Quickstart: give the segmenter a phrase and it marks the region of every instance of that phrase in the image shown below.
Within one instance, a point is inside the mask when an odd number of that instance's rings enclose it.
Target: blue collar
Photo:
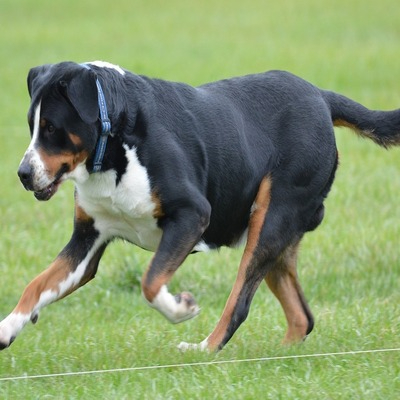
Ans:
[[[99,111],[102,128],[100,136],[96,146],[96,151],[93,163],[93,167],[92,171],[93,173],[101,171],[102,163],[106,148],[107,144],[107,140],[109,136],[112,136],[111,129],[111,122],[108,116],[107,107],[105,98],[103,90],[98,78],[96,78],[96,83],[98,94],[98,99]],[[88,64],[82,64],[80,65],[87,69],[91,69]]]

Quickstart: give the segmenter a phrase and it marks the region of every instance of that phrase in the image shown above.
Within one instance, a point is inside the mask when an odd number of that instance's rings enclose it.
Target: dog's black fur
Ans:
[[[154,206],[152,217],[162,232],[159,244],[154,249],[139,241],[137,245],[157,251],[142,281],[144,295],[150,304],[166,315],[164,305],[157,302],[160,291],[189,253],[196,251],[196,244],[200,242],[210,248],[236,245],[248,229],[246,248],[237,279],[220,322],[212,333],[202,344],[201,348],[220,349],[227,342],[247,315],[253,294],[263,278],[281,303],[288,321],[287,341],[302,340],[313,328],[313,318],[297,279],[296,260],[298,245],[305,232],[315,229],[323,221],[324,201],[334,179],[338,159],[333,126],[347,126],[384,147],[400,144],[400,111],[372,111],[341,95],[320,89],[288,72],[274,71],[219,81],[195,88],[185,84],[147,78],[114,68],[92,65],[87,69],[78,64],[68,62],[33,68],[28,75],[28,86],[32,101],[29,113],[31,132],[38,129],[35,145],[51,182],[43,187],[35,183],[33,162],[26,155],[20,166],[19,175],[25,187],[35,192],[37,198],[47,200],[54,194],[60,182],[73,175],[77,165],[84,165],[90,179],[111,170],[115,170],[115,188],[123,180],[128,168],[127,148],[134,149],[136,157],[147,174]],[[55,261],[58,271],[62,265],[66,272],[58,281],[66,280],[93,248],[93,255],[80,282],[67,290],[68,294],[93,277],[104,248],[115,235],[131,240],[121,232],[106,236],[102,243],[96,243],[103,233],[98,222],[101,217],[80,202],[81,191],[86,183],[80,181],[77,185],[75,227],[71,241]],[[113,134],[108,141],[101,172],[91,174],[95,149],[100,130],[99,112],[96,79],[100,81],[105,95]],[[14,311],[33,319],[42,305],[37,291],[38,283],[33,280]],[[177,323],[198,313],[193,299],[187,292],[175,297],[175,307],[185,307],[181,316],[166,316]],[[3,321],[0,325],[0,346],[7,347],[18,332]],[[40,127],[35,128],[35,114],[40,102]],[[58,290],[42,282],[39,290]],[[59,292],[52,301],[67,294]]]

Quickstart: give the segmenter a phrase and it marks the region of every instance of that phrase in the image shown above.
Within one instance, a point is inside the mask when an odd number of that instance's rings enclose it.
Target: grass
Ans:
[[[29,67],[44,63],[71,60],[106,59],[139,73],[196,84],[225,77],[270,69],[287,69],[323,87],[341,92],[372,108],[387,109],[400,107],[398,47],[400,33],[398,0],[365,3],[360,0],[316,0],[268,2],[260,1],[143,1],[119,0],[112,3],[101,1],[2,0],[0,6],[0,86],[0,158],[1,162],[0,317],[4,317],[13,308],[26,284],[50,262],[69,238],[72,227],[72,184],[65,184],[50,203],[40,203],[22,189],[15,172],[29,139],[26,121],[28,102],[25,79]],[[399,238],[400,151],[396,149],[387,152],[342,130],[336,134],[342,163],[327,204],[326,218],[321,228],[307,236],[303,242],[299,268],[302,283],[316,318],[315,330],[303,345],[290,348],[280,346],[286,324],[279,305],[263,285],[256,294],[249,317],[225,349],[219,354],[179,353],[174,346],[182,340],[199,341],[209,334],[218,319],[235,277],[241,251],[235,250],[190,257],[174,279],[171,290],[192,290],[203,310],[196,320],[172,326],[143,303],[138,282],[151,255],[121,242],[110,246],[103,259],[96,279],[68,298],[43,310],[37,326],[27,326],[10,349],[0,353],[0,379],[6,377],[149,366],[400,347],[399,287],[400,283]],[[133,399],[218,398],[325,399],[396,399],[400,391],[400,353],[393,352],[224,364],[26,380],[0,381],[0,398],[13,399]]]

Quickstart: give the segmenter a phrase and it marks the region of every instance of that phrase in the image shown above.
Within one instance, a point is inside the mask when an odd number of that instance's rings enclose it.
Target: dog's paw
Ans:
[[[188,292],[183,292],[174,296],[173,297],[173,302],[171,301],[168,308],[164,314],[170,322],[175,323],[179,323],[188,320],[197,316],[200,312],[200,308],[197,304],[192,294]]]
[[[208,341],[206,338],[205,340],[198,344],[183,342],[182,342],[177,346],[180,351],[185,352],[189,350],[202,351],[209,351],[208,345]]]
[[[10,334],[9,330],[6,324],[4,321],[0,322],[0,350],[2,350],[10,346],[10,345],[14,339]]]
[[[179,323],[192,318],[196,316],[200,313],[200,308],[197,304],[192,294],[188,292],[183,292],[174,296],[177,306],[175,316],[175,320],[170,322]]]
[[[10,346],[15,339],[15,335],[13,335],[13,331],[12,327],[9,323],[9,321],[7,318],[0,322],[0,350],[2,350]]]
[[[14,338],[16,337],[12,336],[8,339],[1,338],[1,336],[2,332],[0,330],[0,351],[5,349],[9,347],[13,342],[16,339]]]
[[[199,315],[200,309],[196,302],[194,298],[191,293],[185,292],[181,293],[174,296],[168,292],[167,286],[163,286],[158,294],[150,304],[154,308],[156,309],[167,318],[170,322],[175,323],[179,323],[185,321]]]
[[[5,319],[0,322],[0,351],[10,346],[15,339],[18,334],[30,319],[29,315],[17,313],[12,313],[5,318]]]

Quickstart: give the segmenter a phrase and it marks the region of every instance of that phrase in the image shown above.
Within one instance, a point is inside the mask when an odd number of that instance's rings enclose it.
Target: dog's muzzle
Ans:
[[[68,170],[68,166],[62,166],[54,178],[49,177],[43,168],[38,168],[33,159],[29,154],[26,154],[20,164],[18,171],[18,175],[25,189],[33,192],[36,199],[43,201],[49,200],[56,192],[61,182],[62,175]]]

